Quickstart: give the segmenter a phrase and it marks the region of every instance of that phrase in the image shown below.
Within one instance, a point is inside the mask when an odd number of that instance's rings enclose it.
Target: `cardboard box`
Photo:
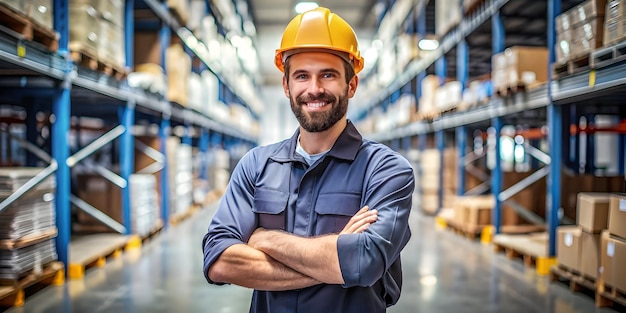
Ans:
[[[577,207],[577,224],[584,230],[591,233],[598,233],[607,228],[608,224],[609,208],[610,193],[588,192],[582,192],[578,194]]]
[[[53,0],[29,0],[31,1],[26,1],[25,8],[26,15],[33,21],[39,25],[43,26],[49,29],[53,28]]]
[[[626,238],[626,193],[616,193],[610,195],[609,215],[608,230],[611,234],[622,238]]]
[[[123,223],[122,206],[122,192],[121,188],[115,185],[103,177],[97,174],[81,174],[77,176],[78,197],[89,204],[120,223]],[[80,224],[91,225],[100,225],[102,223],[81,210],[77,210],[77,220]]]
[[[588,0],[571,9],[570,15],[572,24],[575,25],[583,24],[599,16],[604,16],[607,4],[606,0]]]
[[[611,235],[608,231],[603,231],[601,237],[602,252],[601,257],[601,272],[600,276],[604,283],[612,287],[622,290],[626,290],[626,266],[623,265],[626,264],[626,241],[620,239]]]
[[[621,15],[614,18],[607,19],[604,24],[603,37],[603,45],[608,45],[620,41],[626,37],[626,15]]]
[[[69,27],[70,50],[77,51],[87,51],[93,53],[94,55],[98,52],[100,38],[99,19],[98,12],[93,6],[86,4],[69,5],[69,25],[79,25],[79,27]]]
[[[572,46],[570,47],[574,56],[581,56],[589,54],[593,50],[602,47],[604,35],[603,36],[604,28],[604,17],[596,17],[587,21],[574,27],[573,34],[574,38]]]
[[[158,64],[164,67],[164,64],[162,64],[161,55],[161,46],[158,34],[155,30],[155,32],[135,32],[133,37],[134,41],[133,45],[134,51],[133,57],[135,61],[135,65],[145,64],[147,63]]]
[[[605,16],[607,20],[616,18],[619,16],[626,14],[626,1],[622,0],[614,0],[608,2],[606,8]]]
[[[537,47],[513,46],[504,51],[506,62],[507,82],[509,87],[523,85],[527,86],[533,84],[546,82],[548,78],[548,51],[546,47]]]
[[[581,273],[587,276],[595,279],[599,278],[600,274],[600,267],[601,245],[601,234],[595,234],[582,231],[581,234],[581,252],[580,265]]]
[[[580,264],[581,246],[581,239],[582,229],[577,226],[561,226],[557,228],[558,237],[557,250],[557,263],[566,267],[571,270],[580,272],[581,268]]]

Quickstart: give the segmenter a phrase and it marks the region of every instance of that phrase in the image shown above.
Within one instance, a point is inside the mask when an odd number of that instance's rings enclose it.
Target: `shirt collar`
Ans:
[[[328,155],[333,157],[352,161],[356,158],[356,155],[362,143],[362,136],[349,119],[347,125],[342,132],[329,152]],[[301,161],[302,157],[295,152],[298,138],[300,132],[299,127],[292,136],[291,138],[283,142],[272,159],[279,162],[294,161]]]

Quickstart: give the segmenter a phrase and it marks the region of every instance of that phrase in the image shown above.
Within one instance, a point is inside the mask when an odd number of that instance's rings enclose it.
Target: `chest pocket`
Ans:
[[[325,194],[320,194],[317,200],[315,209],[317,216],[315,228],[315,235],[320,235],[332,233],[338,233],[343,229],[350,219],[360,208],[361,198],[360,194],[342,193],[329,193]]]
[[[254,196],[254,204],[252,211],[257,215],[257,226],[269,229],[278,229],[285,230],[285,212],[288,200],[288,194],[277,190],[261,189],[257,189]]]

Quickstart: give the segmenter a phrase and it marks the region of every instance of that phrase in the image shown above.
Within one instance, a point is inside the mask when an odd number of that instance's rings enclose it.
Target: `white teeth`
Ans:
[[[307,103],[307,106],[313,108],[319,108],[325,105],[327,103],[321,102],[318,102],[314,103]]]

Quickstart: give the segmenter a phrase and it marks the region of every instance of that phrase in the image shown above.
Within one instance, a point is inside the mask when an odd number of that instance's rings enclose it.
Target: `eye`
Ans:
[[[294,79],[301,80],[307,79],[308,77],[308,75],[303,73],[299,73],[299,74],[294,75]]]

